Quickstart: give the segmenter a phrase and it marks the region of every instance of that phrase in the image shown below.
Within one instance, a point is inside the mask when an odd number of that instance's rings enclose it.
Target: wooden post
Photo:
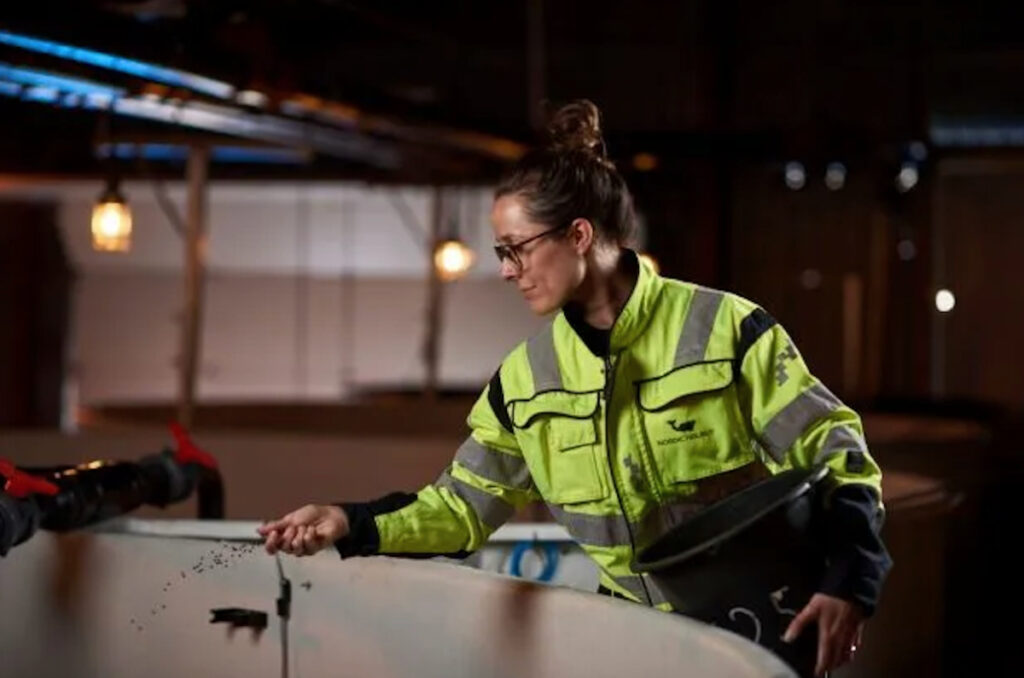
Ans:
[[[186,171],[188,188],[185,239],[185,290],[181,340],[178,420],[186,429],[193,425],[197,374],[201,351],[201,332],[205,268],[207,244],[206,212],[209,157],[209,148],[195,144],[190,149]]]
[[[433,259],[434,251],[441,238],[443,211],[442,188],[435,187],[432,198],[431,210],[430,233],[427,249],[428,265],[428,293],[426,313],[426,328],[424,346],[425,380],[424,389],[424,397],[432,400],[438,397],[438,370],[443,292],[443,282],[435,268]]]

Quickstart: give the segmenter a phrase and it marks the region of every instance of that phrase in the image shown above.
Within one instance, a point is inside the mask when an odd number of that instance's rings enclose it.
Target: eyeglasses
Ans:
[[[518,271],[522,269],[522,262],[523,246],[531,242],[565,229],[572,224],[563,224],[563,225],[552,228],[514,244],[502,245],[494,245],[494,251],[500,263],[508,259]]]

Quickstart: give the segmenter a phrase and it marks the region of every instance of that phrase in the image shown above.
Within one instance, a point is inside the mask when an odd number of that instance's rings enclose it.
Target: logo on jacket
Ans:
[[[696,422],[695,420],[691,420],[678,423],[674,420],[669,420],[668,423],[673,430],[677,432],[689,432],[694,430]]]
[[[646,484],[644,480],[644,472],[641,466],[630,457],[626,457],[623,461],[625,466],[629,469],[630,481],[635,491],[641,493],[646,491]]]
[[[792,343],[788,343],[785,349],[778,354],[775,370],[776,374],[776,379],[778,386],[782,386],[789,380],[789,375],[786,369],[786,361],[798,359],[798,355],[795,348]]]
[[[670,445],[688,442],[704,438],[708,438],[714,435],[713,430],[709,429],[695,432],[696,420],[678,421],[674,419],[666,422],[673,431],[684,435],[680,435],[656,440],[657,445],[661,446]]]

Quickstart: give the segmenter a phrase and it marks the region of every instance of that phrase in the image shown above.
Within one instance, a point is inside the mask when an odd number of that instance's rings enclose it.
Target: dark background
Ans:
[[[628,179],[645,224],[647,246],[665,273],[754,297],[786,325],[819,377],[866,413],[882,466],[939,479],[949,504],[929,520],[942,538],[905,528],[895,571],[913,580],[914,568],[941,558],[943,571],[921,570],[942,594],[940,603],[892,593],[907,609],[885,628],[897,636],[914,628],[936,629],[913,647],[934,646],[930,661],[897,663],[904,675],[980,675],[985,667],[1014,670],[1015,622],[1000,616],[1019,599],[1014,539],[1019,530],[1024,303],[1024,25],[1017,3],[810,1],[562,2],[213,2],[164,0],[121,2],[7,3],[0,11],[0,27],[174,66],[266,92],[274,102],[295,91],[346,104],[420,131],[387,141],[401,154],[398,166],[384,172],[361,158],[317,158],[302,168],[214,168],[213,178],[328,178],[427,184],[490,183],[501,173],[502,160],[433,142],[431,129],[476,131],[527,144],[533,140],[546,106],[585,96],[601,106],[610,153]],[[0,209],[0,427],[56,426],[71,273],[62,258],[52,215],[21,205]],[[0,181],[38,177],[102,177],[111,167],[96,160],[93,146],[107,121],[94,114],[2,97],[0,108]],[[911,190],[899,191],[894,182],[915,141],[927,151],[915,163],[920,179]],[[199,135],[137,122],[115,120],[118,136]],[[45,67],[53,62],[0,45],[0,61]],[[843,162],[848,172],[842,190],[828,190],[822,178],[829,162]],[[807,183],[798,191],[786,187],[783,168],[792,160],[804,164]],[[933,297],[943,287],[957,294],[953,313],[938,314]],[[657,166],[644,172],[634,162],[637,153],[653,154]],[[181,166],[160,165],[148,170],[179,178]],[[127,162],[117,172],[128,178],[140,169]],[[121,78],[132,91],[149,91],[144,84]],[[353,134],[384,138],[377,130],[358,129]],[[885,653],[900,655],[896,640]]]

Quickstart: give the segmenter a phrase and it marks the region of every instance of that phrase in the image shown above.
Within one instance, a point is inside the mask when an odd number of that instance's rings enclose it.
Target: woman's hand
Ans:
[[[820,677],[827,671],[831,671],[850,661],[860,645],[865,621],[863,613],[859,606],[851,602],[821,593],[817,593],[794,619],[783,636],[784,642],[791,642],[797,638],[807,625],[817,621],[819,633],[817,661],[815,674]]]
[[[275,554],[278,550],[298,556],[311,555],[328,546],[349,533],[349,527],[347,515],[340,507],[323,505],[308,505],[290,513],[278,520],[266,523],[256,530],[265,540],[265,547],[268,553]]]

